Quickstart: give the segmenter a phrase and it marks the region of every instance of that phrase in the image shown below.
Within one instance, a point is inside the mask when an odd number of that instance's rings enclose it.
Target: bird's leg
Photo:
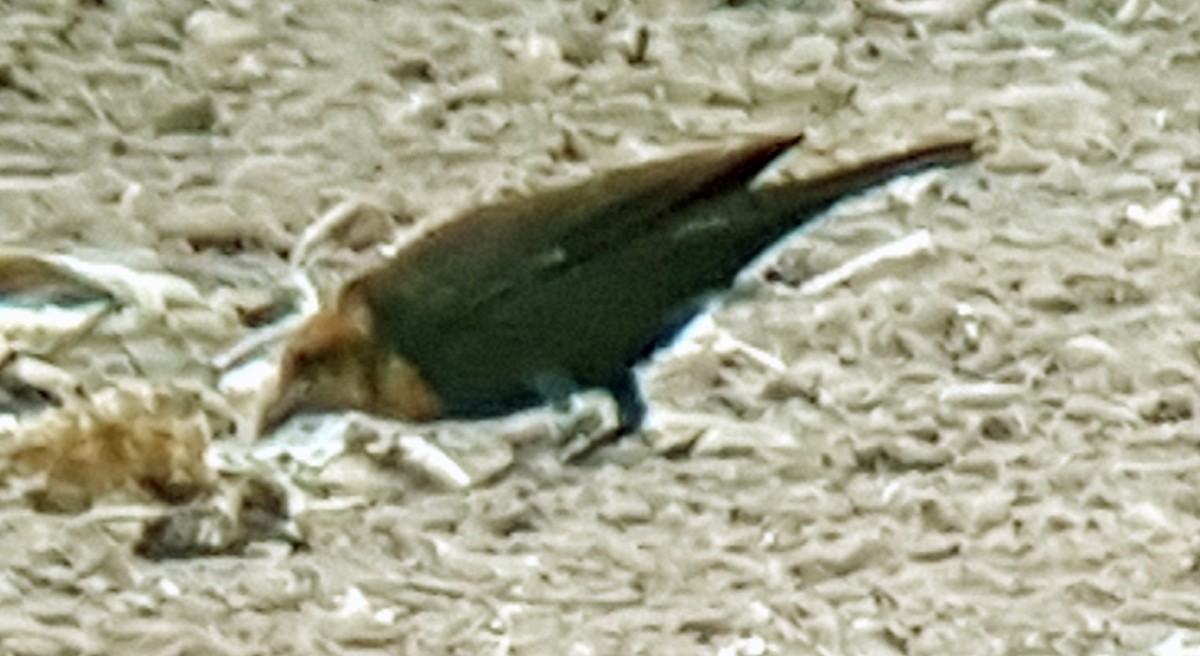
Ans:
[[[606,388],[616,403],[617,409],[617,422],[616,426],[589,436],[587,440],[581,440],[577,443],[568,445],[564,452],[564,461],[570,463],[578,463],[588,458],[600,450],[615,443],[622,438],[639,430],[649,410],[642,396],[636,373],[632,368],[621,373],[619,378],[609,383]]]
[[[616,402],[618,409],[618,425],[616,431],[616,437],[627,435],[639,430],[648,412],[648,408],[644,399],[637,376],[634,369],[630,368],[623,371],[619,378],[607,387]]]

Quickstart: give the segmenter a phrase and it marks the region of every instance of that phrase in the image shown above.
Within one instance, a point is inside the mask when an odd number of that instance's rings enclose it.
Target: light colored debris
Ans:
[[[206,9],[195,12],[188,18],[184,27],[189,39],[207,55],[222,58],[232,58],[242,50],[258,41],[261,35],[253,24],[219,11]]]
[[[1114,16],[1115,23],[1119,25],[1128,25],[1134,22],[1146,11],[1147,7],[1151,4],[1151,0],[1126,0],[1121,6]]]
[[[1200,656],[1200,635],[1193,630],[1175,628],[1164,641],[1152,647],[1149,652],[1153,656]]]
[[[788,368],[786,363],[777,356],[738,339],[728,332],[722,331],[717,333],[716,339],[712,346],[715,352],[722,355],[730,355],[737,354],[745,357],[764,369],[777,374],[786,372]]]
[[[16,355],[8,362],[0,361],[0,371],[22,383],[51,394],[60,399],[68,399],[77,397],[79,390],[79,383],[76,377],[69,372],[44,360],[29,355]]]
[[[432,435],[413,433],[410,426],[353,412],[312,415],[299,415],[284,423],[252,448],[252,457],[262,462],[292,462],[316,474],[317,480],[339,478],[335,471],[324,477],[322,472],[333,463],[351,454],[360,453],[377,466],[392,468],[398,466],[444,489],[465,489],[507,467],[511,461],[511,446],[500,440],[484,445],[479,445],[480,435],[455,436],[455,424],[434,427]],[[488,455],[500,449],[508,455],[498,463],[488,464],[493,458]]]
[[[403,489],[402,481],[392,472],[387,471],[364,454],[350,453],[342,453],[329,461],[314,476],[315,483],[342,498],[342,502],[346,503],[355,498],[366,504],[372,499],[391,498]]]
[[[320,303],[319,294],[309,277],[299,269],[292,269],[289,278],[292,288],[299,292],[299,306],[296,313],[251,334],[228,349],[214,356],[212,362],[214,367],[228,375],[232,374],[231,367],[238,368],[252,363],[247,361],[250,357],[271,350],[274,346],[278,352],[264,356],[268,359],[277,360],[282,354],[285,339],[295,333],[301,325],[319,311]],[[278,367],[278,362],[273,362],[273,366]],[[243,374],[236,374],[235,378],[239,377]]]
[[[399,437],[398,443],[405,453],[405,461],[415,466],[438,483],[450,489],[466,489],[472,485],[472,478],[462,467],[443,450],[422,436],[410,434]]]
[[[0,251],[0,348],[46,353],[87,332],[112,308],[112,298],[102,287],[43,256],[19,250]]]
[[[1163,228],[1179,224],[1183,221],[1182,210],[1182,200],[1175,196],[1170,196],[1152,207],[1148,208],[1138,203],[1132,203],[1126,208],[1125,219],[1143,228],[1150,229]]]
[[[1000,407],[1012,404],[1021,399],[1027,389],[1021,385],[1002,383],[984,382],[982,383],[958,384],[949,386],[943,390],[939,396],[939,400],[943,403],[955,406],[983,408]]]
[[[46,255],[44,260],[60,267],[81,279],[93,283],[111,294],[123,303],[157,314],[165,314],[172,305],[184,305],[193,306],[206,304],[204,298],[193,284],[182,278],[161,272],[147,272],[112,263],[91,261],[70,255]]]
[[[273,384],[278,375],[278,365],[265,360],[252,360],[230,370],[221,378],[218,384],[218,390],[234,399],[256,395]]]
[[[304,230],[289,254],[289,263],[296,268],[310,265],[318,247],[323,245],[328,246],[332,242],[348,241],[346,245],[358,251],[374,245],[382,253],[394,238],[393,229],[386,212],[374,203],[359,198],[350,198],[337,203]]]
[[[686,449],[691,455],[726,455],[757,452],[774,448],[793,448],[796,444],[795,437],[785,431],[761,428],[750,422],[740,422],[711,413],[699,412],[685,412],[661,409],[656,409],[651,415],[648,429],[644,434],[644,438],[652,450],[658,453],[678,452]]]
[[[253,333],[233,346],[213,357],[212,362],[213,366],[234,379],[229,383],[236,387],[239,379],[248,374],[235,372],[248,366],[252,372],[257,364],[248,358],[258,352],[277,346],[281,356],[284,340],[298,329],[304,322],[306,314],[297,314],[272,324],[268,327]],[[278,367],[278,361],[271,366]]]
[[[216,388],[230,410],[229,416],[235,418],[237,435],[245,443],[251,442],[261,435],[262,408],[267,404],[278,380],[278,363],[268,358],[252,359],[224,373],[217,382]]]
[[[299,416],[283,424],[266,439],[256,444],[252,452],[255,458],[269,462],[286,457],[311,468],[320,469],[333,459],[344,452],[346,447],[345,438],[358,419],[351,413]]]
[[[60,344],[87,333],[111,309],[111,304],[103,301],[69,308],[50,305],[34,308],[28,307],[0,306],[0,339],[10,347],[41,353],[52,351]]]
[[[768,653],[768,649],[774,646],[768,644],[761,636],[754,635],[749,637],[738,638],[729,644],[722,647],[717,652],[719,656],[762,656]]]
[[[819,295],[858,276],[875,271],[888,265],[909,261],[917,257],[933,254],[937,250],[930,234],[927,230],[921,229],[903,238],[863,254],[832,270],[810,279],[800,287],[800,293],[807,295]]]
[[[0,175],[0,192],[27,192],[46,191],[60,189],[66,189],[78,185],[83,176],[78,174],[72,175],[37,176],[17,175]]]
[[[586,457],[598,447],[612,441],[617,432],[619,424],[618,412],[615,404],[605,395],[576,394],[571,401],[572,409],[557,418],[567,421],[556,421],[553,430],[560,438],[561,460],[565,462],[576,462]]]
[[[1110,425],[1132,425],[1138,421],[1138,413],[1124,402],[1108,398],[1102,398],[1092,394],[1073,394],[1064,405],[1063,411],[1066,416],[1077,419],[1095,419]]]
[[[1072,369],[1080,369],[1108,362],[1114,362],[1119,356],[1118,351],[1107,342],[1093,335],[1079,335],[1067,340],[1060,350],[1059,357],[1062,363]]]
[[[72,272],[70,268],[54,263],[49,256],[20,249],[6,249],[0,252],[0,291],[6,296],[15,296],[17,300],[55,302],[78,304],[103,299],[105,293],[97,284],[89,282]]]
[[[643,438],[652,451],[659,453],[677,453],[691,448],[703,433],[709,418],[699,413],[689,413],[659,409],[655,409],[648,417],[646,426],[643,431]]]
[[[708,427],[696,440],[689,451],[694,456],[717,455],[731,455],[761,452],[775,448],[785,449],[796,445],[795,438],[784,430],[758,428],[751,422],[734,422],[710,415],[707,422]]]

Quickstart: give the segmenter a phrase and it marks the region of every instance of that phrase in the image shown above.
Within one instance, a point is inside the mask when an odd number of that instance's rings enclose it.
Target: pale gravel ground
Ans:
[[[727,653],[927,654],[1186,653],[1187,632],[1200,625],[1197,378],[1200,371],[1196,171],[1200,163],[1200,18],[1190,2],[959,2],[748,2],[732,9],[679,0],[616,7],[598,24],[599,2],[426,3],[193,1],[80,3],[0,2],[0,233],[7,244],[88,252],[193,280],[201,297],[171,301],[165,312],[130,307],[51,359],[91,390],[148,387],[170,398],[217,386],[213,357],[247,335],[236,311],[291,296],[285,257],[303,229],[346,198],[368,202],[363,234],[323,243],[304,264],[320,285],[334,285],[363,247],[415,219],[430,220],[508,190],[636,160],[652,145],[725,137],[792,120],[835,144],[858,118],[889,127],[952,112],[984,125],[990,148],[981,164],[935,175],[923,193],[882,192],[844,206],[834,220],[789,245],[704,329],[649,371],[653,446],[692,444],[690,453],[611,453],[597,465],[558,467],[545,449],[512,450],[482,427],[467,444],[436,433],[465,457],[517,465],[470,491],[430,492],[368,450],[319,480],[336,491],[297,517],[311,551],[265,543],[245,557],[149,563],[128,553],[148,506],[102,504],[83,514],[35,513],[14,488],[0,518],[0,652],[15,654]],[[925,228],[936,250],[819,294],[801,294],[793,282]],[[219,447],[237,452],[231,421],[210,396],[206,406]],[[720,335],[781,359],[776,369],[709,344]],[[650,34],[644,62],[635,65],[639,28]]]

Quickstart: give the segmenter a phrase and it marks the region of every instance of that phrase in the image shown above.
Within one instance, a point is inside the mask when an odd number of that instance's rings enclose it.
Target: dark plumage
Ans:
[[[631,370],[684,326],[710,295],[729,286],[740,270],[770,245],[819,214],[835,201],[897,175],[932,166],[959,163],[974,157],[970,140],[951,139],[865,161],[806,180],[759,185],[756,180],[775,159],[802,140],[796,135],[763,137],[736,147],[714,148],[609,173],[580,185],[469,212],[420,236],[385,265],[349,282],[333,306],[318,314],[296,337],[284,358],[279,399],[266,413],[268,426],[299,410],[353,408],[412,420],[495,417],[561,398],[578,389],[609,389],[620,404],[623,430],[636,429],[644,410]]]

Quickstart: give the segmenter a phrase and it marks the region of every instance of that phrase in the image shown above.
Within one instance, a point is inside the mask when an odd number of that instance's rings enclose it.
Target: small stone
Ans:
[[[1151,208],[1147,208],[1137,203],[1132,204],[1127,207],[1125,216],[1130,222],[1147,229],[1163,228],[1182,223],[1182,201],[1177,197],[1172,196],[1167,198]]]
[[[950,405],[965,407],[1002,407],[1013,403],[1019,400],[1025,392],[1025,388],[1021,385],[985,382],[980,383],[952,385],[943,390],[940,396],[940,401]]]
[[[600,517],[606,521],[616,524],[644,523],[653,517],[653,509],[647,501],[640,497],[628,495],[615,495],[608,498],[606,502],[600,509]]]
[[[196,506],[180,509],[166,514],[148,523],[145,527],[141,538],[133,549],[137,555],[152,560],[180,559],[225,554],[234,554],[240,552],[244,542],[236,524],[232,518],[215,509]]]
[[[1107,362],[1113,361],[1118,355],[1116,349],[1106,342],[1092,335],[1079,335],[1068,340],[1063,346],[1059,353],[1061,363],[1070,369],[1076,370]]]
[[[209,10],[200,10],[191,15],[186,22],[185,29],[190,41],[211,54],[229,54],[251,44],[260,38],[257,28],[252,24],[219,11]]]

